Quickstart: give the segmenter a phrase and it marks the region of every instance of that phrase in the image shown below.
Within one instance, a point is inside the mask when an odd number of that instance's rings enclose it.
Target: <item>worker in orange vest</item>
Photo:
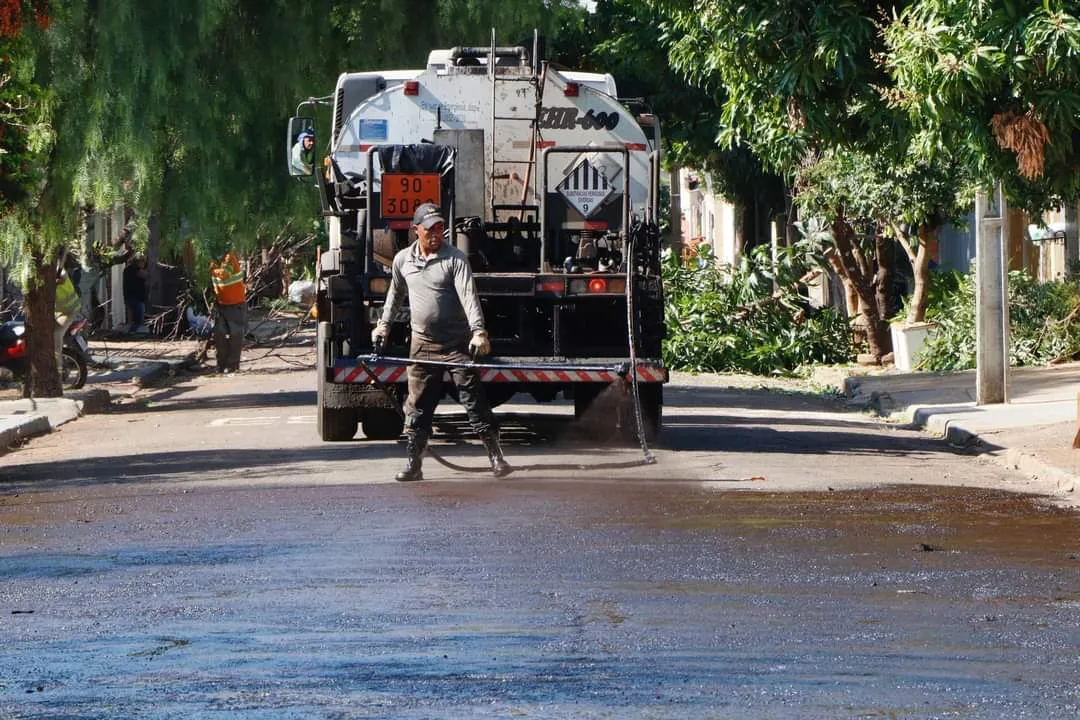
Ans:
[[[217,370],[220,374],[239,371],[243,342],[246,331],[246,302],[244,278],[239,259],[231,249],[224,257],[221,263],[211,262],[210,271],[213,286],[217,301],[217,310],[214,331],[214,338],[217,360]]]

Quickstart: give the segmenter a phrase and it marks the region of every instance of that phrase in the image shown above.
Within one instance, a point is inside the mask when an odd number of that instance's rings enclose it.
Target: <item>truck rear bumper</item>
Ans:
[[[567,360],[558,358],[516,357],[512,359],[486,358],[475,366],[483,383],[554,383],[563,384],[586,383],[611,383],[620,379],[629,368],[629,360],[625,358],[595,358]],[[335,362],[331,376],[332,382],[339,384],[367,384],[376,381],[387,384],[406,382],[407,366],[404,358],[381,358],[374,360],[343,358]],[[637,364],[637,382],[652,383],[667,383],[669,375],[660,359],[640,359]]]

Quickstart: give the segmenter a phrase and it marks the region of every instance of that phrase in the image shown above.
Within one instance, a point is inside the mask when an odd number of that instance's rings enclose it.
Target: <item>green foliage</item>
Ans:
[[[1058,359],[1074,357],[1080,350],[1080,326],[1074,318],[1080,311],[1080,290],[1073,281],[1039,283],[1023,272],[1014,271],[1009,273],[1010,363],[1015,366],[1042,365]],[[931,312],[927,315],[938,324],[921,352],[920,369],[931,371],[949,371],[975,368],[976,361],[975,275],[952,275],[954,284],[941,282],[942,292],[932,298]]]
[[[1080,197],[1080,134],[1080,96],[1075,79],[1080,76],[1080,18],[1075,0],[991,3],[980,0],[919,0],[897,15],[886,28],[884,62],[896,85],[888,97],[893,106],[906,113],[913,126],[913,149],[922,157],[948,156],[961,152],[970,154],[974,172],[985,179],[1000,178],[1013,205],[1036,212],[1049,206],[1059,197],[1068,200]],[[1000,146],[993,130],[993,117],[1005,112],[1030,115],[1045,126],[1047,136],[1036,154],[1046,156],[1042,176],[1024,176],[1019,170],[1017,154]]]
[[[673,252],[664,259],[663,269],[666,297],[666,320],[670,333],[664,344],[664,358],[669,367],[698,372],[718,372],[741,371],[764,375],[792,372],[800,366],[813,363],[836,363],[848,360],[852,353],[850,332],[846,320],[831,309],[811,310],[796,289],[804,267],[797,250],[788,249],[781,253],[774,272],[768,248],[759,247],[744,256],[736,267],[718,267],[707,250],[698,262],[685,266]]]
[[[874,56],[883,45],[876,27],[880,11],[879,3],[823,0],[817,2],[720,0],[650,0],[666,17],[672,42],[670,63],[695,85],[723,94],[722,116],[715,129],[724,145],[746,144],[771,169],[789,177],[809,153],[829,147],[879,147],[892,133],[896,117],[891,117],[878,89],[886,79]]]
[[[660,11],[636,0],[599,0],[588,25],[590,34],[587,44],[591,49],[582,67],[611,73],[617,79],[622,97],[644,97],[652,112],[660,119],[666,164],[670,167],[688,166],[710,173],[717,193],[738,206],[767,208],[770,215],[783,211],[785,189],[779,177],[768,171],[746,145],[739,143],[732,147],[718,142],[722,110],[726,96],[724,87],[692,84],[669,62],[668,51],[679,35]]]
[[[43,129],[39,122],[40,106],[43,90],[32,81],[32,64],[26,61],[26,52],[31,40],[21,32],[14,36],[0,36],[0,217],[31,196],[42,180],[43,170],[39,162],[35,162],[35,152],[41,145]]]
[[[910,237],[919,225],[938,227],[946,222],[963,223],[974,199],[974,185],[967,177],[963,166],[955,162],[927,163],[910,158],[903,162],[889,163],[866,153],[847,150],[832,150],[824,153],[799,172],[800,191],[797,201],[805,216],[831,219],[839,214],[855,224],[874,224],[884,234],[895,233],[902,236],[895,239],[917,244],[917,238]]]
[[[553,40],[564,34],[570,34],[584,24],[585,10],[572,0],[518,0],[512,3],[501,0],[357,0],[349,2],[336,2],[332,11],[332,23],[346,35],[350,44],[359,50],[347,70],[367,70],[393,68],[423,68],[431,49],[459,46],[490,46],[492,29],[496,29],[496,41],[503,46],[519,44],[531,47],[534,29]]]

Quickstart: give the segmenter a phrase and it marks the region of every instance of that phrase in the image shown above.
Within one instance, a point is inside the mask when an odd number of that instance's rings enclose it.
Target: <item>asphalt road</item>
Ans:
[[[506,480],[451,471],[428,461],[423,484],[393,483],[404,449],[395,442],[320,443],[315,439],[311,374],[283,362],[237,376],[188,378],[108,414],[87,417],[6,457],[0,480],[0,718],[231,717],[281,718],[446,717],[626,718],[1071,717],[1080,709],[1080,515],[1007,490],[1035,489],[1028,481],[932,439],[838,411],[818,398],[701,386],[669,389],[666,431],[652,466],[640,465],[641,450],[583,439],[567,405],[504,407],[507,458],[521,469]],[[435,447],[457,462],[482,467],[483,455],[451,412]]]

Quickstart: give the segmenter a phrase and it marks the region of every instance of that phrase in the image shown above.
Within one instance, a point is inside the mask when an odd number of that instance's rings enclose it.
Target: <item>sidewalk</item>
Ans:
[[[70,391],[62,398],[23,399],[14,385],[0,392],[0,456],[30,438],[45,434],[83,415],[102,412],[114,401],[137,392],[139,388],[153,385],[161,379],[192,363],[199,344],[194,341],[163,342],[146,339],[89,343],[91,354],[103,367],[90,368],[86,385],[80,390]]]
[[[18,387],[13,385],[0,389],[0,457],[10,449],[33,437],[45,434],[83,415],[105,411],[112,403],[137,392],[140,388],[152,386],[164,378],[194,364],[194,358],[203,346],[204,340],[192,339],[169,341],[146,335],[132,335],[109,339],[96,339],[89,342],[91,355],[101,366],[97,368],[91,367],[84,388],[66,393],[64,398],[21,399]],[[283,316],[272,318],[254,312],[249,315],[248,339],[256,343],[270,342],[292,330],[299,316]]]
[[[1060,366],[1010,369],[1007,404],[980,406],[975,405],[976,380],[974,371],[939,374],[913,373],[850,376],[845,379],[843,390],[850,406],[873,410],[889,421],[910,424],[942,437],[955,444],[980,446],[1004,464],[1027,475],[1053,482],[1061,494],[1073,493],[1080,484],[1080,449],[1073,449],[1072,444],[1077,428],[1078,394],[1080,390],[1080,362]]]

